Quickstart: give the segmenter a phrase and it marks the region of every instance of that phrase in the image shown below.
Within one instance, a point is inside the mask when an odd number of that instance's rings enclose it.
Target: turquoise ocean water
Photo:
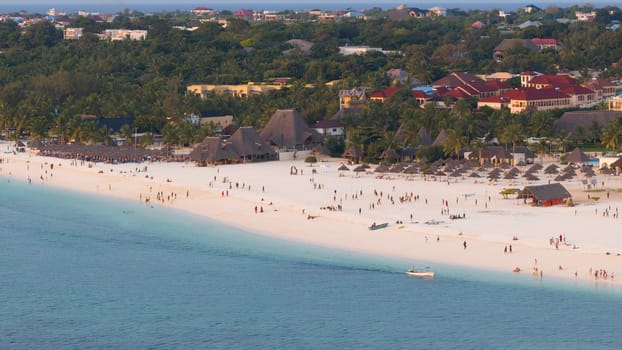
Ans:
[[[119,200],[96,198],[0,179],[0,349],[426,349],[622,349],[622,290],[604,286],[563,284],[435,265],[438,276],[433,281],[408,278],[403,272],[409,262],[357,255],[269,239],[173,211]]]

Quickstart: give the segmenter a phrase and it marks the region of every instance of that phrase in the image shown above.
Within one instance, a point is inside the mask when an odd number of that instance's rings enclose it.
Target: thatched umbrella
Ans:
[[[555,174],[559,173],[558,168],[558,166],[554,164],[552,164],[550,165],[544,169],[544,173],[547,174]]]
[[[389,166],[385,163],[381,163],[374,171],[378,173],[383,173],[388,172],[389,168]]]
[[[462,175],[462,174],[459,170],[455,170],[448,175],[451,177],[461,177]]]
[[[367,171],[366,170],[366,167],[364,165],[360,165],[356,167],[351,171],[358,173]]]
[[[434,174],[434,175],[439,176],[444,176],[447,174],[441,170],[437,170]]]
[[[423,174],[426,175],[434,175],[434,174],[438,169],[438,168],[434,166],[430,166],[430,167],[425,170],[424,170]]]
[[[588,177],[592,177],[596,175],[593,169],[591,168],[587,169],[584,173],[584,176]]]
[[[463,168],[471,169],[476,168],[480,166],[479,162],[475,160],[466,160],[463,164]]]
[[[566,175],[564,174],[560,174],[553,179],[555,181],[557,181],[559,182],[567,180]]]
[[[509,163],[502,162],[499,166],[499,168],[506,170],[512,167],[511,166]]]
[[[509,173],[513,175],[514,176],[518,176],[516,175],[520,174],[520,170],[518,168],[514,167],[512,168],[507,172]]]
[[[600,174],[607,175],[609,175],[613,173],[614,171],[612,169],[605,167],[603,167],[599,169]]]
[[[350,169],[344,164],[341,165],[341,166],[336,169],[339,171],[349,171]]]
[[[414,165],[410,165],[410,166],[404,169],[403,172],[405,174],[415,174],[419,172],[418,167]]]
[[[474,171],[475,172],[472,172],[469,176],[469,177],[474,178],[481,178],[481,177],[478,173]]]
[[[513,179],[517,176],[509,171],[505,173],[504,178],[505,179],[509,179],[507,180]]]
[[[526,171],[531,172],[536,172],[542,169],[544,167],[540,164],[534,164]]]
[[[497,180],[501,178],[500,174],[495,173],[491,173],[486,177],[490,180]]]
[[[395,163],[389,170],[389,172],[398,173],[404,170],[404,166],[403,163]]]
[[[539,178],[531,173],[526,173],[524,176],[526,180],[531,181],[538,181],[539,179]]]
[[[503,171],[497,168],[496,168],[492,170],[488,173],[489,177],[491,175],[498,175],[499,175],[499,177],[502,172]]]
[[[489,161],[485,161],[482,165],[483,168],[485,169],[489,169],[494,167],[492,163]]]

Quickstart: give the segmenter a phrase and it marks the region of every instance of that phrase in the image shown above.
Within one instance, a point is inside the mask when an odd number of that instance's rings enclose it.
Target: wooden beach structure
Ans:
[[[533,205],[546,207],[554,205],[565,204],[571,203],[572,195],[559,183],[553,183],[549,184],[541,185],[526,186],[519,192],[518,197],[520,199],[524,199],[525,203],[530,200]]]

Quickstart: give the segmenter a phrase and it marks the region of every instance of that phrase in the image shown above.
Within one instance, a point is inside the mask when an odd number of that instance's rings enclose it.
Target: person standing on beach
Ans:
[[[463,246],[466,251],[467,246],[467,242],[465,241],[464,240],[463,245]]]

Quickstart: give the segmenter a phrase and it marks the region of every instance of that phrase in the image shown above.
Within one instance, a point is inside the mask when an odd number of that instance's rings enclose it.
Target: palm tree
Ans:
[[[460,152],[463,146],[463,139],[456,130],[450,128],[447,132],[447,138],[444,145],[443,144],[443,149],[444,153],[448,156],[454,154],[459,160],[460,156]]]
[[[566,149],[568,145],[571,141],[573,136],[572,132],[562,132],[559,136],[559,143],[561,144],[562,148],[562,153],[566,153]]]
[[[507,144],[512,143],[512,153],[515,153],[515,147],[517,142],[523,139],[523,131],[521,125],[517,123],[513,123],[506,126],[503,130],[500,136],[500,142]]]
[[[617,151],[622,143],[622,125],[621,118],[617,118],[606,125],[602,132],[601,143],[609,150]]]
[[[478,160],[480,163],[480,165],[483,164],[482,155],[481,157],[482,152],[485,148],[485,144],[482,139],[483,138],[475,138],[471,140],[470,144],[473,150],[477,151],[478,153]]]
[[[541,138],[537,145],[537,150],[540,155],[542,160],[544,159],[544,155],[546,155],[549,148],[550,142],[550,141],[544,138]]]

